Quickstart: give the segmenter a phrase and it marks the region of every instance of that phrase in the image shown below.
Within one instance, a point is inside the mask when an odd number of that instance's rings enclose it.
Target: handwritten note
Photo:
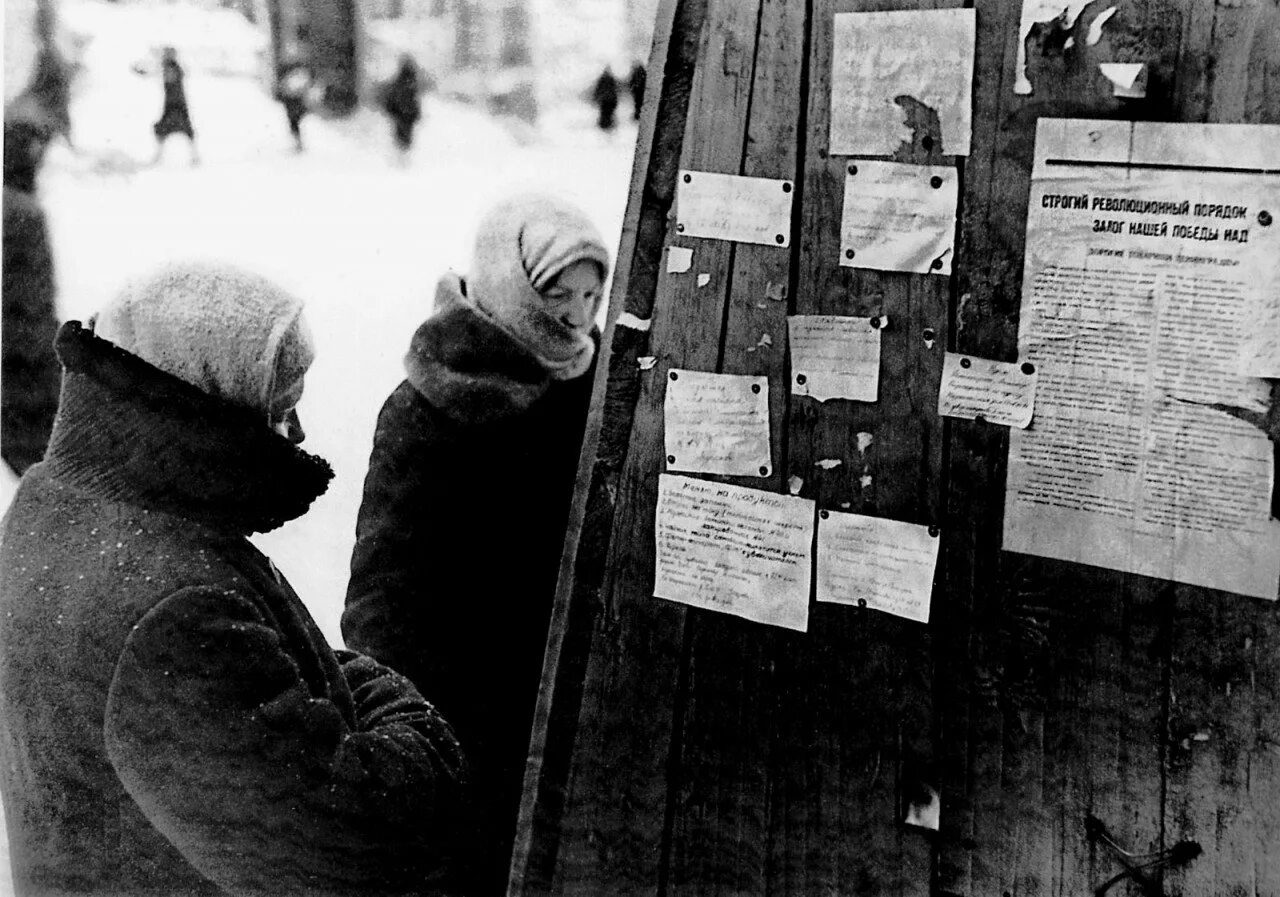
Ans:
[[[767,378],[720,374],[674,369],[668,372],[664,409],[665,443],[668,469],[728,475],[765,477],[771,473],[771,465]]]
[[[928,622],[933,581],[940,540],[929,527],[909,523],[834,511],[821,511],[818,527],[817,601],[862,606],[920,622]]]
[[[834,20],[829,151],[832,155],[891,154],[904,143],[910,145],[918,132],[928,133],[936,143],[933,151],[949,155],[968,155],[970,150],[972,77],[974,68],[975,16],[973,8],[836,14]]]
[[[954,167],[923,166],[881,161],[860,160],[850,164],[846,176],[841,232],[841,265],[857,268],[950,275],[959,183]]]
[[[697,607],[733,614],[753,621],[805,632],[807,628],[811,573],[814,501],[665,474],[660,477],[656,521],[656,561],[655,596]]]
[[[793,187],[791,181],[682,170],[679,175],[677,202],[677,230],[685,237],[700,237],[784,247],[789,246]]]
[[[870,403],[877,400],[881,342],[880,319],[823,315],[789,316],[788,325],[791,356],[791,393],[824,401],[837,397]]]
[[[943,416],[967,419],[981,418],[992,423],[1025,429],[1032,421],[1038,376],[1035,365],[1031,363],[1006,363],[947,352],[945,357],[939,396],[938,413]]]

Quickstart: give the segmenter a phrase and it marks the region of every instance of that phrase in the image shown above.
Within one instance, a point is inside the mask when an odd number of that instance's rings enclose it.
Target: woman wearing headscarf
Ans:
[[[453,731],[405,679],[364,656],[331,650],[306,609],[276,568],[246,538],[302,515],[333,476],[326,462],[302,451],[296,412],[313,347],[297,300],[259,277],[223,267],[192,265],[168,269],[125,290],[98,315],[95,332],[74,321],[62,326],[56,345],[64,370],[61,400],[47,456],[24,475],[0,535],[0,790],[5,806],[15,883],[20,894],[379,895],[424,893],[438,877],[461,798],[462,759]]]
[[[348,644],[407,674],[453,723],[474,770],[475,821],[470,894],[504,892],[552,602],[589,401],[598,332],[594,329],[610,258],[599,234],[582,212],[551,197],[533,196],[504,202],[480,223],[469,276],[446,274],[437,285],[435,312],[415,332],[405,359],[407,378],[390,396],[380,412],[358,523],[343,629]]]

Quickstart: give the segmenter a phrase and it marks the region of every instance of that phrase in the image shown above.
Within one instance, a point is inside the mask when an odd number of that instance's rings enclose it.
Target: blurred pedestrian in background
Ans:
[[[165,47],[162,54],[161,70],[163,86],[163,105],[161,118],[156,122],[153,128],[157,142],[155,162],[159,162],[165,142],[172,134],[184,134],[190,143],[190,157],[193,165],[198,164],[199,160],[194,130],[191,121],[185,90],[185,76],[174,48]]]
[[[36,195],[37,176],[47,145],[59,127],[33,104],[21,102],[6,110],[4,123],[3,216],[3,262],[0,298],[3,304],[3,320],[0,324],[0,451],[4,461],[18,476],[43,456],[56,412],[61,372],[53,347],[58,324],[55,303],[56,295],[53,260],[44,212]]]
[[[125,290],[97,316],[96,333],[74,321],[62,326],[57,345],[65,372],[59,413],[47,457],[24,475],[0,535],[0,781],[18,894],[359,895],[421,894],[438,878],[461,801],[463,763],[453,731],[405,678],[361,655],[331,650],[303,604],[276,568],[246,538],[299,517],[326,488],[333,473],[323,460],[302,451],[296,412],[313,349],[298,301],[261,278],[222,266],[188,265],[166,270]]]
[[[446,274],[437,285],[434,313],[414,333],[405,362],[408,378],[390,395],[379,415],[357,528],[343,627],[346,643],[407,674],[453,724],[473,766],[476,804],[467,895],[504,894],[552,604],[591,390],[598,331],[594,328],[610,260],[598,231],[581,211],[550,196],[528,196],[503,203],[486,215],[479,228],[469,275]]]
[[[592,100],[598,111],[597,123],[599,128],[607,133],[611,133],[616,126],[616,111],[619,100],[619,84],[610,67],[606,67],[595,83],[592,93]]]
[[[302,152],[304,148],[300,124],[308,109],[309,99],[313,84],[308,67],[302,60],[295,58],[285,62],[278,74],[278,83],[277,97],[284,107],[290,132],[294,140],[295,151]]]
[[[640,116],[643,105],[647,79],[646,70],[643,64],[637,61],[633,65],[628,78],[628,86],[633,106],[633,118],[638,121]]]
[[[396,75],[382,89],[382,106],[392,121],[394,141],[403,161],[412,147],[415,129],[422,113],[420,92],[421,86],[418,66],[410,55],[402,54]]]

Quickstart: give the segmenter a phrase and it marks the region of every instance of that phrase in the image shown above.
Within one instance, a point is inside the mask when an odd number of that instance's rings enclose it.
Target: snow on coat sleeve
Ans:
[[[122,652],[108,696],[105,724],[108,755],[122,783],[152,824],[205,876],[232,895],[343,894],[400,894],[421,892],[445,865],[446,835],[460,801],[464,765],[452,730],[404,678],[363,657],[349,657],[342,670],[357,710],[354,726],[329,695],[314,653],[292,646],[295,634],[272,625],[255,601],[237,592],[202,587],[179,590],[156,606],[135,627]]]

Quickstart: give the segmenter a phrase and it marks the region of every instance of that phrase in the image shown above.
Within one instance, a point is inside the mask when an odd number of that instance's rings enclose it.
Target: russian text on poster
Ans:
[[[668,374],[664,406],[664,439],[667,467],[672,470],[739,476],[767,477],[772,469],[771,462],[767,378],[671,369]]]
[[[920,622],[928,622],[934,575],[940,539],[936,528],[856,514],[824,510],[819,514],[817,546],[817,600],[869,608]]]
[[[684,237],[700,237],[783,247],[789,246],[790,237],[793,185],[791,181],[683,170],[679,172],[677,199],[677,230]]]
[[[877,402],[880,362],[882,319],[823,315],[804,315],[788,317],[788,329],[791,363],[791,392],[821,401],[837,398],[866,402]]]
[[[972,8],[911,11],[843,13],[834,16],[830,131],[828,151],[833,155],[892,154],[904,143],[911,145],[917,130],[926,130],[932,140],[940,138],[942,144],[929,146],[936,153],[967,156],[970,150],[972,81],[974,67],[975,13]]]
[[[859,160],[848,164],[842,213],[840,265],[868,269],[950,275],[958,193],[958,178],[954,168],[865,160]]]
[[[814,501],[667,474],[660,475],[655,529],[656,543],[655,597],[731,614],[754,621],[804,632],[807,628],[811,577]]]
[[[1280,292],[1280,236],[1262,213],[1280,207],[1280,179],[1262,172],[1280,169],[1280,126],[1131,124],[1128,140],[1106,140],[1107,155],[1073,167],[1093,132],[1102,133],[1118,123],[1042,119],[1038,127],[1029,212],[1018,357],[1035,365],[1039,375],[1035,427],[1011,433],[1003,547],[1010,549],[1273,600],[1280,584],[1280,523],[1269,516],[1274,450],[1264,433],[1221,408],[1266,410],[1269,397],[1266,381],[1241,375],[1242,353],[1259,312]]]
[[[1028,362],[1006,363],[949,352],[945,355],[939,395],[938,413],[943,416],[966,419],[981,419],[991,423],[1026,429],[1032,422],[1038,377],[1034,363]]]

